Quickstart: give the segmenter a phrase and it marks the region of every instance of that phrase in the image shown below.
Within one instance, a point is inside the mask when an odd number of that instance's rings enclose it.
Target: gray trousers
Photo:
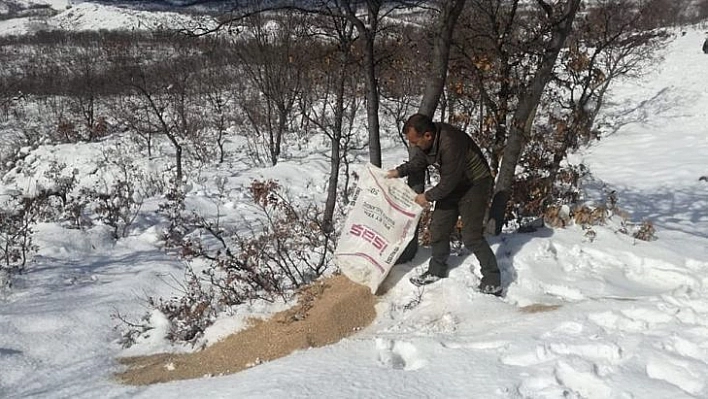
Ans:
[[[489,285],[497,287],[501,285],[500,273],[495,256],[484,236],[484,218],[493,185],[493,179],[489,178],[477,182],[465,192],[436,202],[430,225],[432,254],[428,268],[429,273],[442,277],[446,277],[448,272],[447,260],[450,253],[450,238],[459,216],[462,222],[462,240],[465,246],[474,253],[480,264],[482,277],[481,286]]]

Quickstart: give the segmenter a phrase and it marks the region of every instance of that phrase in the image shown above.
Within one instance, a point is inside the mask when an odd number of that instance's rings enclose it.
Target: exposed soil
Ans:
[[[120,363],[129,366],[127,370],[116,376],[121,382],[133,385],[141,385],[207,376],[235,373],[244,369],[285,356],[297,350],[328,345],[339,341],[371,323],[376,316],[374,307],[376,298],[367,287],[353,283],[346,276],[339,275],[319,281],[301,291],[297,305],[290,309],[276,314],[268,320],[253,320],[251,326],[216,343],[199,352],[187,354],[160,354],[148,356],[120,358]]]
[[[525,306],[518,309],[523,313],[540,313],[553,311],[561,307],[561,305],[556,305],[536,304]]]

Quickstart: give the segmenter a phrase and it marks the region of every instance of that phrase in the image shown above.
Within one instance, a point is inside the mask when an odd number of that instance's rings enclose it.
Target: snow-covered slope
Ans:
[[[69,6],[66,1],[55,0],[50,2],[53,9],[57,11],[56,15],[26,16],[4,20],[0,20],[0,35],[21,35],[30,33],[40,30],[53,30],[58,29],[70,31],[104,30],[147,30],[163,28],[177,29],[181,28],[212,27],[216,24],[212,17],[182,14],[175,12],[160,12],[139,10],[87,2],[75,4]]]
[[[708,101],[708,56],[700,52],[705,33],[696,27],[672,41],[665,59],[641,81],[618,85],[611,94],[612,104],[604,116],[618,129],[576,157],[588,166],[595,180],[588,181],[588,200],[600,200],[599,187],[618,191],[619,206],[631,212],[635,221],[652,220],[657,227],[657,241],[639,241],[620,232],[620,220],[614,217],[607,226],[593,227],[593,234],[576,226],[563,229],[544,228],[529,234],[507,233],[489,239],[503,269],[507,295],[502,299],[476,293],[478,265],[474,257],[453,257],[450,277],[418,291],[406,279],[424,268],[430,251],[424,248],[411,263],[395,267],[377,307],[378,317],[370,327],[335,345],[301,351],[236,374],[141,387],[120,386],[111,377],[120,367],[114,357],[165,344],[159,335],[152,337],[151,346],[127,352],[118,347],[109,315],[118,311],[136,316],[144,312],[139,297],[170,293],[169,274],[179,277],[183,267],[156,247],[160,231],[148,223],[155,204],[147,204],[132,236],[113,242],[103,228],[81,231],[63,230],[53,224],[38,227],[40,255],[27,274],[18,279],[15,293],[0,305],[0,396],[12,398],[40,397],[61,398],[130,397],[159,398],[191,397],[228,398],[602,398],[704,398],[708,396],[708,188],[695,174],[707,174],[708,128],[706,113]],[[213,177],[228,177],[226,214],[249,215],[242,194],[251,178],[275,178],[302,196],[321,194],[328,171],[327,149],[313,144],[272,168],[249,168],[239,162],[204,172],[204,187],[195,187],[189,194],[192,201],[207,204],[216,194]],[[385,142],[384,167],[394,166],[407,157],[404,149],[393,139]],[[91,155],[89,147],[70,148],[79,168]],[[43,154],[63,154],[66,148],[42,148]]]

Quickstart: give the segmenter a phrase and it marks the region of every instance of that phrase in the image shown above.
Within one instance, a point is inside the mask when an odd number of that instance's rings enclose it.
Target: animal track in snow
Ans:
[[[395,369],[406,370],[417,370],[426,366],[428,362],[420,356],[416,347],[409,342],[383,339],[378,337],[376,340],[376,346],[378,353],[378,361],[382,366]]]

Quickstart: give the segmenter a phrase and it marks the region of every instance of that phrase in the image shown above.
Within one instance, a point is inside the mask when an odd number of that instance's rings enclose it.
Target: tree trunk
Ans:
[[[490,222],[494,224],[490,227],[496,235],[500,234],[505,217],[505,209],[512,192],[516,168],[524,147],[527,135],[530,131],[541,96],[548,82],[552,76],[553,69],[559,53],[572,27],[573,20],[582,0],[569,0],[566,4],[564,12],[560,19],[553,29],[551,38],[546,47],[542,59],[530,84],[520,97],[518,107],[514,113],[509,131],[509,137],[504,152],[495,188],[495,193],[490,210]]]
[[[448,0],[443,3],[439,19],[434,30],[438,33],[434,36],[432,64],[429,74],[428,81],[418,112],[433,117],[443,92],[447,74],[448,64],[453,32],[458,18],[464,7],[465,0]]]
[[[365,51],[367,98],[367,116],[369,135],[369,148],[370,162],[377,167],[382,167],[382,159],[380,137],[379,106],[379,100],[378,85],[376,77],[374,54],[374,37],[375,33],[372,29],[366,36],[366,51]],[[371,16],[372,19],[378,16]]]
[[[182,153],[182,149],[181,145],[178,144],[176,140],[171,140],[175,148],[176,175],[176,177],[177,181],[181,181],[183,176]]]
[[[378,29],[378,21],[380,9],[383,2],[380,0],[366,0],[368,16],[368,28],[363,20],[358,17],[356,11],[353,7],[357,2],[349,0],[341,3],[346,17],[353,25],[357,30],[360,36],[365,39],[364,61],[366,88],[367,112],[367,119],[369,135],[369,148],[370,162],[374,165],[381,167],[380,125],[378,112],[379,108],[379,99],[378,84],[376,79],[375,58],[375,40]]]
[[[341,140],[343,132],[344,106],[346,71],[348,57],[346,54],[342,56],[342,72],[338,78],[337,87],[337,93],[334,117],[334,128],[331,136],[330,173],[328,184],[322,227],[324,232],[328,234],[334,231],[333,221],[336,204],[338,189],[339,171],[341,163]]]
[[[434,37],[432,67],[429,72],[428,83],[418,112],[432,117],[439,103],[443,93],[447,72],[452,36],[457,19],[465,4],[465,0],[448,0],[443,3],[440,16],[435,31],[439,33]],[[411,260],[415,257],[418,247],[418,228],[414,236],[397,260],[396,264],[403,263]],[[408,175],[407,184],[417,193],[423,193],[425,185],[425,172]],[[413,157],[413,153],[418,147],[409,148],[409,160]]]

